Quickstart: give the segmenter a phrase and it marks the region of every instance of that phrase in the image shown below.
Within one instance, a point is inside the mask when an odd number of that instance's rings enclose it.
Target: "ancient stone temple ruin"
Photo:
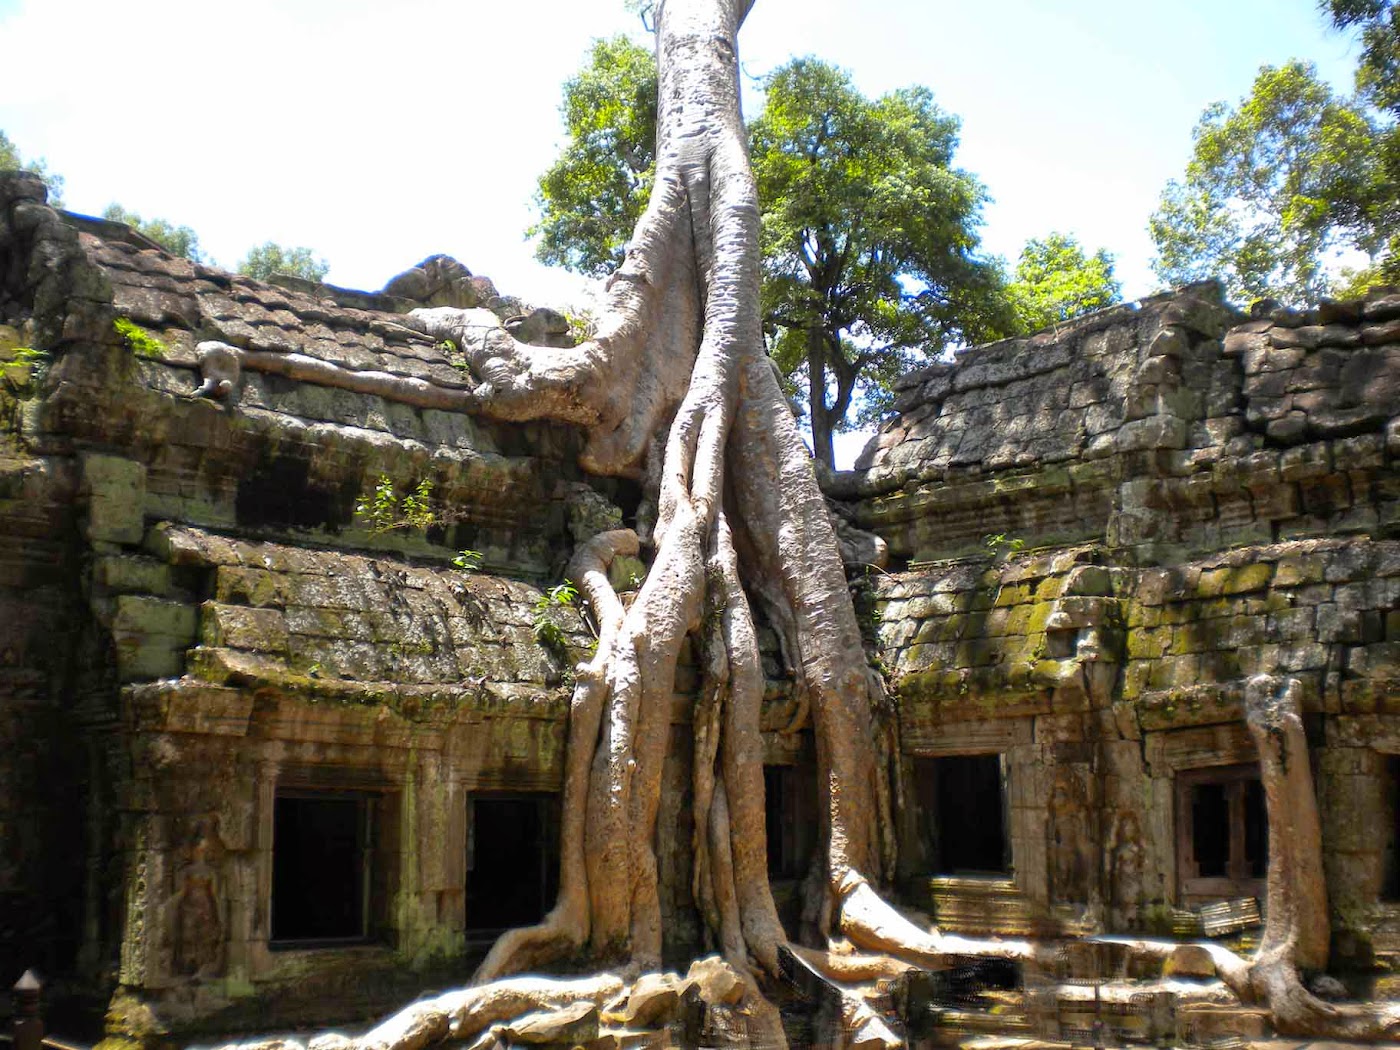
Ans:
[[[573,664],[590,649],[588,625],[558,586],[576,543],[637,513],[639,487],[581,473],[579,435],[566,425],[490,423],[466,411],[470,381],[454,348],[424,335],[408,311],[436,304],[478,309],[528,343],[568,345],[562,317],[523,307],[450,260],[432,259],[371,294],[286,279],[266,284],[171,257],[126,227],[50,209],[35,177],[0,175],[0,924],[0,981],[33,967],[45,975],[51,1013],[80,1032],[150,1045],[369,1019],[429,989],[461,983],[498,931],[537,919],[552,903],[557,875],[558,797]],[[1027,338],[977,348],[903,379],[894,417],[852,470],[823,479],[833,514],[848,528],[849,570],[875,666],[887,677],[897,712],[899,899],[954,933],[1035,939],[1060,948],[1045,965],[970,965],[933,989],[910,1042],[983,1032],[1178,1044],[1267,1034],[1265,1017],[1151,972],[1110,934],[1246,942],[1257,933],[1269,827],[1242,703],[1246,680],[1262,673],[1301,693],[1323,821],[1334,979],[1355,997],[1390,996],[1400,928],[1400,294],[1243,317],[1203,285],[1111,309]],[[770,639],[764,729],[768,866],[790,934],[812,924],[798,894],[814,848],[814,754]],[[690,668],[676,679],[672,755],[658,828],[666,955],[681,967],[704,948],[690,888]],[[386,375],[416,379],[413,401],[387,395]],[[636,587],[644,566],[615,564],[615,585]],[[890,557],[881,567],[855,529],[879,535]],[[1133,997],[1112,1002],[1112,981],[1135,981]],[[1193,977],[1190,953],[1177,954],[1174,977]]]

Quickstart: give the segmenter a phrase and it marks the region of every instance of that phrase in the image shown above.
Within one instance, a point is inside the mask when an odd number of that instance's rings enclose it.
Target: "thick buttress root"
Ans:
[[[1393,1005],[1359,1006],[1330,1004],[1315,997],[1304,986],[1299,971],[1317,972],[1326,969],[1330,934],[1320,821],[1302,714],[1302,687],[1297,680],[1257,675],[1246,684],[1246,721],[1259,753],[1269,831],[1266,922],[1259,947],[1251,959],[1226,958],[1227,953],[1215,953],[1220,976],[1242,1000],[1267,1005],[1279,1034],[1373,1041],[1400,1036],[1400,1009]]]
[[[594,472],[643,478],[655,516],[648,578],[628,608],[606,582],[610,560],[640,550],[638,535],[626,530],[601,534],[581,547],[570,568],[600,628],[597,654],[578,669],[565,763],[559,900],[541,924],[502,935],[476,974],[481,986],[416,1004],[356,1042],[363,1050],[412,1050],[449,1036],[466,1041],[515,1014],[617,996],[621,983],[606,976],[577,985],[505,976],[580,957],[636,975],[661,967],[662,923],[655,835],[679,654],[688,635],[701,643],[703,682],[694,715],[694,895],[711,944],[727,961],[724,1003],[742,1003],[770,1043],[782,1035],[753,975],[776,975],[785,949],[838,990],[850,1044],[893,1047],[899,1041],[863,999],[860,989],[907,966],[938,966],[949,953],[1030,957],[1026,942],[968,942],[924,929],[898,914],[873,888],[892,873],[888,766],[895,754],[882,685],[867,664],[834,531],[809,458],[763,345],[759,301],[759,214],[739,110],[736,35],[752,0],[662,0],[656,11],[660,87],[656,190],[618,273],[596,338],[569,351],[522,346],[481,311],[419,310],[415,324],[459,343],[481,385],[466,395],[477,410],[507,419],[551,418],[583,425],[589,438],[581,464]],[[1326,914],[1307,884],[1322,886],[1315,803],[1301,730],[1286,703],[1251,703],[1251,724],[1262,753],[1270,818],[1291,810],[1293,825],[1271,836],[1269,926],[1255,961],[1221,959],[1222,975],[1242,997],[1268,1002],[1289,1028],[1341,1019],[1302,990],[1295,967],[1325,963]],[[785,662],[816,742],[822,829],[817,887],[825,952],[789,946],[767,880],[760,717],[763,682],[754,622],[755,607],[778,632]]]
[[[1297,680],[1259,674],[1248,681],[1245,692],[1246,722],[1259,754],[1269,830],[1265,928],[1256,952],[1246,959],[1216,943],[1200,944],[1210,957],[1219,977],[1243,1002],[1266,1006],[1277,1034],[1373,1042],[1400,1037],[1400,1004],[1333,1004],[1317,998],[1303,985],[1302,972],[1322,972],[1327,966],[1330,927],[1323,862],[1321,826],[1302,715],[1302,687]]]
[[[833,527],[804,445],[763,347],[759,302],[758,207],[739,114],[736,37],[749,0],[668,0],[657,9],[660,84],[657,187],[623,267],[610,283],[608,311],[594,340],[568,351],[521,346],[479,311],[419,310],[415,324],[460,344],[481,384],[470,395],[488,413],[505,418],[555,418],[587,427],[586,469],[647,478],[656,514],[648,578],[628,609],[606,583],[610,558],[639,549],[633,532],[606,533],[582,546],[570,568],[599,623],[598,653],[577,671],[564,780],[560,891],[557,905],[539,925],[506,933],[476,974],[481,982],[579,955],[635,973],[658,969],[663,945],[655,838],[677,660],[684,640],[694,634],[702,647],[703,684],[694,716],[694,895],[712,944],[738,974],[776,973],[787,942],[768,884],[760,710],[764,686],[753,607],[778,629],[796,695],[816,737],[823,825],[820,891],[827,935],[844,938],[842,951],[806,952],[804,963],[842,989],[847,1023],[860,1043],[891,1043],[893,1037],[860,999],[861,976],[935,963],[946,950],[943,940],[902,918],[871,889],[892,866],[886,748],[877,746],[873,714],[884,701],[883,687],[866,660]],[[746,1000],[758,1014],[768,1009],[748,975]],[[997,952],[1018,955],[1026,946],[1000,945]]]

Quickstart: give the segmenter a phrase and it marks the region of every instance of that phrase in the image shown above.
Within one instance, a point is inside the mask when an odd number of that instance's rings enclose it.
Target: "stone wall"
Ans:
[[[972,350],[902,380],[897,416],[867,448],[857,469],[832,481],[848,519],[885,537],[900,571],[872,578],[881,655],[898,695],[905,760],[956,754],[1002,754],[1013,873],[980,886],[934,876],[905,815],[903,869],[910,888],[953,923],[972,930],[1189,929],[1202,885],[1182,868],[1191,833],[1181,794],[1193,780],[1254,763],[1241,706],[1245,680],[1259,673],[1298,681],[1308,714],[1321,802],[1338,962],[1344,966],[1397,951],[1395,738],[1400,718],[1400,298],[1384,289],[1363,302],[1331,303],[1307,314],[1261,305],[1252,320],[1233,313],[1208,285],[1106,311],[1037,335]]]
[[[526,309],[449,259],[430,259],[372,294],[289,279],[264,284],[170,257],[124,226],[51,210],[35,178],[0,175],[0,534],[0,910],[0,981],[37,963],[91,1015],[109,1004],[108,1033],[138,1039],[354,1019],[464,972],[476,951],[468,869],[475,799],[544,798],[558,786],[571,664],[590,644],[583,621],[547,598],[578,538],[637,511],[636,486],[584,478],[575,465],[581,437],[568,426],[495,424],[464,412],[467,378],[455,348],[428,340],[403,314],[420,304],[492,309],[518,337],[556,346],[567,338],[559,315]],[[971,350],[902,380],[897,413],[853,471],[827,479],[836,516],[886,540],[890,572],[851,570],[876,662],[892,683],[901,738],[897,806],[901,890],[949,929],[1059,937],[1104,930],[1200,933],[1200,904],[1254,892],[1248,870],[1212,882],[1194,856],[1188,793],[1204,783],[1245,820],[1250,747],[1239,700],[1251,674],[1295,681],[1305,701],[1323,812],[1337,959],[1355,967],[1400,953],[1400,474],[1400,295],[1244,318],[1209,284],[1106,311],[1030,337]],[[349,798],[373,828],[365,937],[353,944],[276,944],[271,925],[278,800]],[[700,942],[689,886],[689,711],[694,665],[678,673],[658,840],[668,953],[678,961]],[[969,755],[1003,811],[1007,863],[994,872],[945,871],[933,784]],[[811,734],[787,731],[797,711],[765,627],[765,762],[811,782]],[[335,372],[335,386],[250,368],[226,401],[196,397],[200,341]],[[383,489],[396,507],[420,488],[432,504],[426,529],[356,511]],[[795,876],[811,836],[788,835],[794,868],[776,890],[787,919],[802,921]],[[433,409],[387,400],[374,385],[382,374],[415,378]],[[804,789],[785,801],[789,825],[811,827],[815,801]],[[479,566],[453,564],[464,548],[480,553]],[[562,632],[542,642],[541,614]]]
[[[196,343],[212,338],[249,351],[297,355],[359,375],[414,376],[433,391],[461,393],[468,380],[454,352],[405,324],[404,312],[421,304],[494,308],[518,336],[551,345],[566,337],[558,314],[527,310],[451,260],[431,259],[393,282],[392,293],[361,293],[288,279],[263,284],[169,256],[123,226],[50,210],[32,177],[0,175],[0,504],[0,742],[0,981],[35,965],[45,974],[54,1018],[108,1009],[108,1034],[141,1037],[364,1017],[413,995],[432,974],[457,974],[481,948],[469,936],[466,862],[472,798],[557,793],[572,665],[591,643],[576,610],[545,599],[589,515],[621,516],[626,487],[585,484],[576,467],[577,433],[551,425],[497,426],[457,411],[423,408],[249,370],[225,402],[192,396],[200,381]],[[276,802],[286,792],[372,800],[376,838],[371,928],[361,945],[271,946],[272,842]],[[433,520],[422,529],[402,518],[404,495],[425,492]],[[355,510],[386,485],[394,491],[388,521]],[[673,815],[678,858],[689,848],[682,814]],[[562,632],[542,641],[535,628],[543,615]]]
[[[1327,309],[1326,317],[1352,316],[1350,325],[1288,310],[1248,323],[1220,303],[1211,285],[1102,312],[1033,337],[982,347],[902,379],[896,417],[867,448],[856,471],[837,478],[834,494],[858,501],[853,520],[884,535],[898,558],[930,560],[976,553],[990,535],[1036,545],[1100,541],[1146,562],[1169,563],[1183,556],[1247,543],[1392,529],[1400,512],[1391,460],[1400,442],[1400,429],[1393,424],[1400,346],[1388,344],[1400,312],[1400,298],[1387,295]]]

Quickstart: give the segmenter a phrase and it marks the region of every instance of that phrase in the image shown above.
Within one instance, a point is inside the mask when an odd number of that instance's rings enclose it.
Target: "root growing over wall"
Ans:
[[[811,463],[763,345],[759,301],[759,213],[739,108],[736,36],[753,0],[662,0],[656,11],[660,93],[656,186],[624,264],[610,281],[607,310],[594,339],[570,350],[525,346],[480,311],[417,310],[414,323],[459,345],[481,383],[465,396],[475,411],[509,420],[551,418],[586,428],[585,468],[643,480],[651,510],[638,529],[599,534],[579,549],[569,570],[592,608],[600,632],[596,656],[576,674],[564,776],[560,889],[556,905],[540,924],[503,934],[480,967],[476,987],[416,1004],[354,1043],[365,1050],[412,1050],[449,1037],[470,1041],[523,1014],[588,1002],[618,1011],[623,982],[606,976],[579,983],[510,976],[581,958],[634,979],[661,969],[662,927],[655,834],[677,661],[687,635],[701,643],[703,683],[693,715],[694,895],[709,941],[733,979],[716,997],[737,1003],[768,1042],[781,1040],[781,1029],[757,982],[778,975],[783,958],[797,959],[837,991],[849,1045],[901,1045],[863,998],[874,982],[911,966],[937,966],[949,952],[1028,957],[1027,943],[968,943],[913,924],[888,905],[874,889],[892,875],[895,846],[889,810],[891,716],[880,679],[868,667],[833,529]],[[1217,952],[1220,974],[1242,999],[1268,1003],[1283,1030],[1307,1033],[1387,1030],[1385,1017],[1345,1014],[1311,997],[1301,985],[1297,968],[1325,965],[1327,925],[1317,814],[1295,695],[1262,681],[1251,685],[1250,725],[1260,748],[1271,828],[1268,925],[1258,956],[1249,962]],[[767,875],[760,705],[763,688],[753,609],[772,625],[816,743],[822,821],[817,890],[823,950],[790,945],[778,918]],[[626,608],[607,582],[610,561],[646,549],[652,566],[636,600]]]

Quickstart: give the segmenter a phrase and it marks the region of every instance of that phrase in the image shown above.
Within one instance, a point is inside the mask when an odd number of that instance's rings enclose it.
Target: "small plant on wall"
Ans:
[[[166,357],[167,347],[162,341],[127,317],[118,317],[113,322],[114,329],[123,339],[127,347],[137,356],[159,359]]]
[[[984,544],[994,557],[1005,560],[1018,554],[1027,546],[1024,539],[1009,536],[1005,534],[994,534],[984,537]]]
[[[380,474],[372,492],[358,501],[355,507],[355,517],[367,526],[372,535],[378,535],[398,529],[426,529],[439,523],[439,516],[432,506],[432,483],[426,478],[401,497],[388,475]],[[464,551],[458,556],[477,553],[479,562],[479,552]]]
[[[578,591],[571,582],[566,581],[543,592],[534,604],[533,631],[536,640],[553,655],[563,659],[567,656],[568,639],[558,620],[558,611],[574,604],[578,598]]]
[[[469,572],[477,572],[482,566],[484,556],[481,551],[470,549],[462,549],[452,558],[452,564],[459,569]]]

